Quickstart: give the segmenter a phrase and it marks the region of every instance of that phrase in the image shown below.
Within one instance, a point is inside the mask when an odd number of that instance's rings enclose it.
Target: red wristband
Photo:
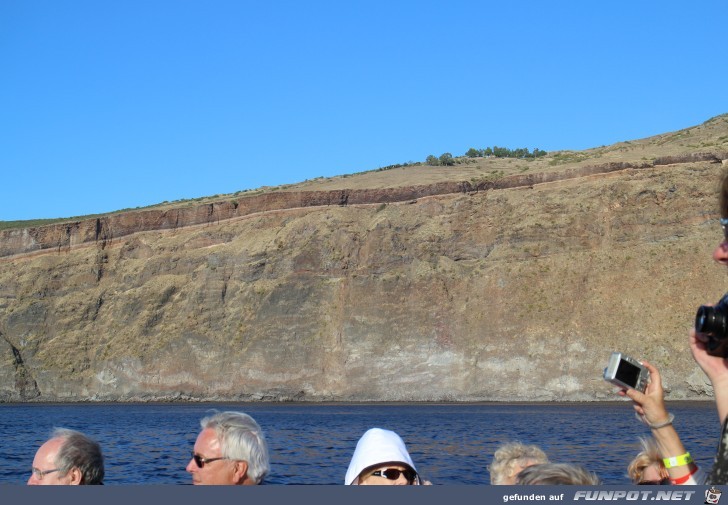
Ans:
[[[691,470],[690,473],[684,476],[680,477],[676,479],[670,479],[671,483],[674,485],[679,485],[683,484],[689,480],[698,470],[698,469],[697,465],[693,465]]]

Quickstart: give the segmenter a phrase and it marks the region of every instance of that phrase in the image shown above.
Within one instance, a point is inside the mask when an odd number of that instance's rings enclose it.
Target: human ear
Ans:
[[[247,461],[239,460],[235,462],[234,471],[234,475],[237,483],[242,483],[246,480],[247,476],[248,465]]]
[[[80,470],[76,466],[68,472],[67,476],[69,479],[69,485],[78,485],[82,484],[83,476]]]

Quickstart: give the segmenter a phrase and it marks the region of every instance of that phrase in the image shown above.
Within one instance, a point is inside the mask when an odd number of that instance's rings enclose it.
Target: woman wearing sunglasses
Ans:
[[[363,435],[358,442],[345,477],[345,485],[418,485],[422,483],[411,458],[402,439],[395,432],[378,428],[372,428]]]

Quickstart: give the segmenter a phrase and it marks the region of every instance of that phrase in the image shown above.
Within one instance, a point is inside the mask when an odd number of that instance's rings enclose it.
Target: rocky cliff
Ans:
[[[662,137],[648,141],[654,155],[600,161],[587,157],[581,163],[494,178],[379,188],[280,191],[185,207],[138,211],[32,229],[5,230],[0,237],[0,400],[151,400],[155,399],[244,400],[601,400],[615,398],[600,376],[612,349],[647,359],[661,368],[671,398],[707,398],[711,389],[690,356],[686,338],[698,305],[715,301],[726,291],[725,272],[711,262],[710,253],[722,236],[717,220],[716,189],[727,147],[728,121],[724,117],[704,127],[716,142],[677,149]]]

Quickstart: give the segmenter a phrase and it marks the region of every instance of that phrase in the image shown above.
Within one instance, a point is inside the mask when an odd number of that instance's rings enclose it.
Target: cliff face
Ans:
[[[726,289],[725,274],[709,257],[722,235],[717,220],[716,192],[721,155],[692,154],[683,157],[506,178],[497,181],[408,187],[391,190],[274,193],[254,201],[243,199],[183,210],[145,211],[50,227],[3,232],[0,245],[0,379],[0,400],[125,400],[180,399],[221,400],[613,400],[612,388],[600,378],[612,350],[653,361],[661,370],[671,398],[700,398],[710,394],[708,383],[690,356],[686,338],[698,305],[716,301]]]
[[[708,386],[690,358],[686,336],[698,304],[717,300],[725,288],[724,273],[710,261],[710,250],[720,238],[715,211],[715,188],[721,164],[701,162],[619,172],[534,186],[423,198],[407,203],[342,206],[269,212],[192,228],[139,233],[71,250],[5,260],[0,267],[0,393],[5,400],[136,399],[463,400],[580,400],[609,398],[611,389],[599,378],[610,352],[615,349],[656,362],[675,398],[704,395]]]

